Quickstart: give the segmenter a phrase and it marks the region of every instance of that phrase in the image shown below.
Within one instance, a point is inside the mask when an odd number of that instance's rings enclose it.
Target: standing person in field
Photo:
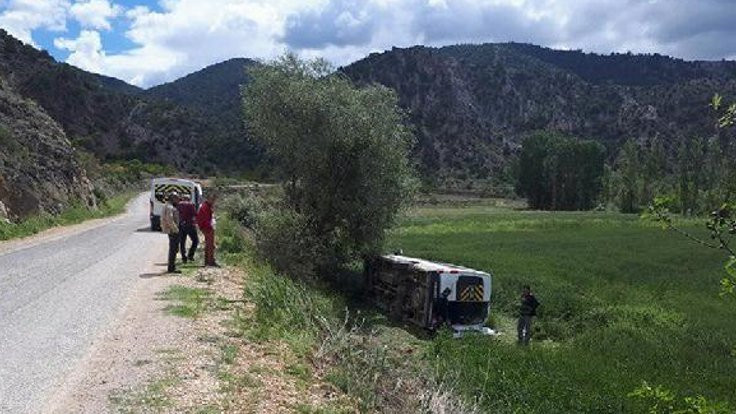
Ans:
[[[205,266],[209,266],[218,267],[218,266],[215,260],[215,246],[214,223],[214,206],[217,198],[215,194],[212,193],[207,196],[205,201],[200,207],[196,217],[198,225],[204,236],[205,242]]]
[[[179,195],[175,192],[171,192],[168,197],[168,202],[165,206],[161,219],[161,225],[162,231],[168,235],[169,239],[168,262],[168,273],[181,273],[177,271],[175,266],[176,256],[179,249],[179,242],[180,238],[179,229],[179,212],[176,205],[179,203]]]
[[[180,200],[177,206],[179,214],[180,252],[184,263],[188,261],[193,261],[196,250],[199,243],[199,239],[197,231],[196,216],[197,211],[195,205],[189,200]],[[186,246],[187,238],[191,238],[191,246],[187,254]]]
[[[518,344],[528,345],[531,338],[532,323],[532,319],[536,314],[536,310],[539,305],[539,303],[532,293],[529,285],[525,285],[522,290],[521,301],[519,312],[519,318],[517,326],[518,340]]]

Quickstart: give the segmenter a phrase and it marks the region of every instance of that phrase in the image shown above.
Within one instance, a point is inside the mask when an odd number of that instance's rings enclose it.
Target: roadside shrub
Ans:
[[[645,412],[651,414],[722,414],[733,413],[733,410],[725,403],[710,401],[702,396],[681,398],[671,391],[659,385],[654,387],[643,381],[641,386],[637,388],[628,395],[636,401],[641,412]]]
[[[281,338],[291,332],[297,332],[315,339],[321,330],[324,318],[329,318],[333,313],[331,299],[307,287],[300,282],[277,274],[269,266],[256,264],[252,261],[249,266],[251,282],[246,285],[245,296],[250,302],[255,304],[255,320],[258,332],[266,338]]]
[[[255,230],[261,216],[267,208],[264,200],[252,194],[249,193],[245,194],[239,194],[225,198],[222,203],[223,210],[227,212],[230,217],[235,220],[241,225],[247,229],[251,230]]]
[[[221,252],[227,255],[236,255],[240,254],[248,248],[248,242],[244,230],[238,223],[229,216],[224,216],[217,221],[218,231],[218,236],[219,240],[218,245]]]
[[[315,274],[315,267],[314,258],[317,253],[317,243],[312,232],[308,230],[308,221],[305,216],[288,209],[275,209],[261,215],[255,234],[256,248],[259,255],[270,263],[280,272],[294,277],[309,278]]]

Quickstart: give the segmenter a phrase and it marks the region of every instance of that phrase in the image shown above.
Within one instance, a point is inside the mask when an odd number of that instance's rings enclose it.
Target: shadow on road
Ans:
[[[163,277],[169,275],[169,273],[165,271],[161,272],[153,273],[144,273],[139,275],[140,278],[144,279],[148,279],[158,277]]]
[[[135,232],[140,233],[161,233],[158,231],[153,231],[149,228],[151,227],[146,226],[146,227],[139,228],[135,230]]]

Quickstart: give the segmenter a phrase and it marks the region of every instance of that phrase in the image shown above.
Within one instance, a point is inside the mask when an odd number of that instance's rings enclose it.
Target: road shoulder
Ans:
[[[191,268],[180,276],[158,275],[163,269],[152,269],[151,277],[141,279],[118,322],[95,343],[92,350],[52,400],[47,413],[163,412],[180,413],[220,413],[295,412],[304,407],[326,407],[345,397],[332,386],[299,370],[292,362],[296,360],[285,344],[250,341],[239,330],[253,308],[243,301],[243,285],[246,278],[241,270],[233,268]]]
[[[146,192],[132,198],[126,205],[123,213],[107,217],[95,219],[86,220],[80,223],[66,226],[53,227],[33,235],[14,239],[0,241],[0,254],[5,254],[46,243],[55,241],[101,227],[110,223],[120,220],[130,213],[134,206],[138,203],[140,203],[142,198],[147,198],[150,194]]]

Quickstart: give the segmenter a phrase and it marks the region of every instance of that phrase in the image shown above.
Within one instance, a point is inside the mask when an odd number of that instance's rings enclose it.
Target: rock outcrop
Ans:
[[[657,137],[663,140],[670,154],[675,154],[680,141],[715,134],[714,115],[708,105],[715,92],[736,98],[736,62],[690,62],[659,55],[612,54],[604,55],[554,50],[526,44],[499,44],[464,45],[435,48],[418,46],[375,54],[341,69],[343,73],[361,85],[376,83],[392,88],[397,92],[401,106],[408,110],[418,138],[417,154],[425,176],[434,176],[442,183],[445,179],[462,181],[504,176],[524,136],[535,130],[553,130],[600,142],[608,148],[610,158],[615,157],[622,143],[631,138],[642,140]]]
[[[92,185],[78,161],[74,150],[61,127],[34,102],[21,97],[10,88],[4,81],[0,80],[0,218],[18,219],[39,212],[57,213],[76,202],[94,208],[95,202]]]

